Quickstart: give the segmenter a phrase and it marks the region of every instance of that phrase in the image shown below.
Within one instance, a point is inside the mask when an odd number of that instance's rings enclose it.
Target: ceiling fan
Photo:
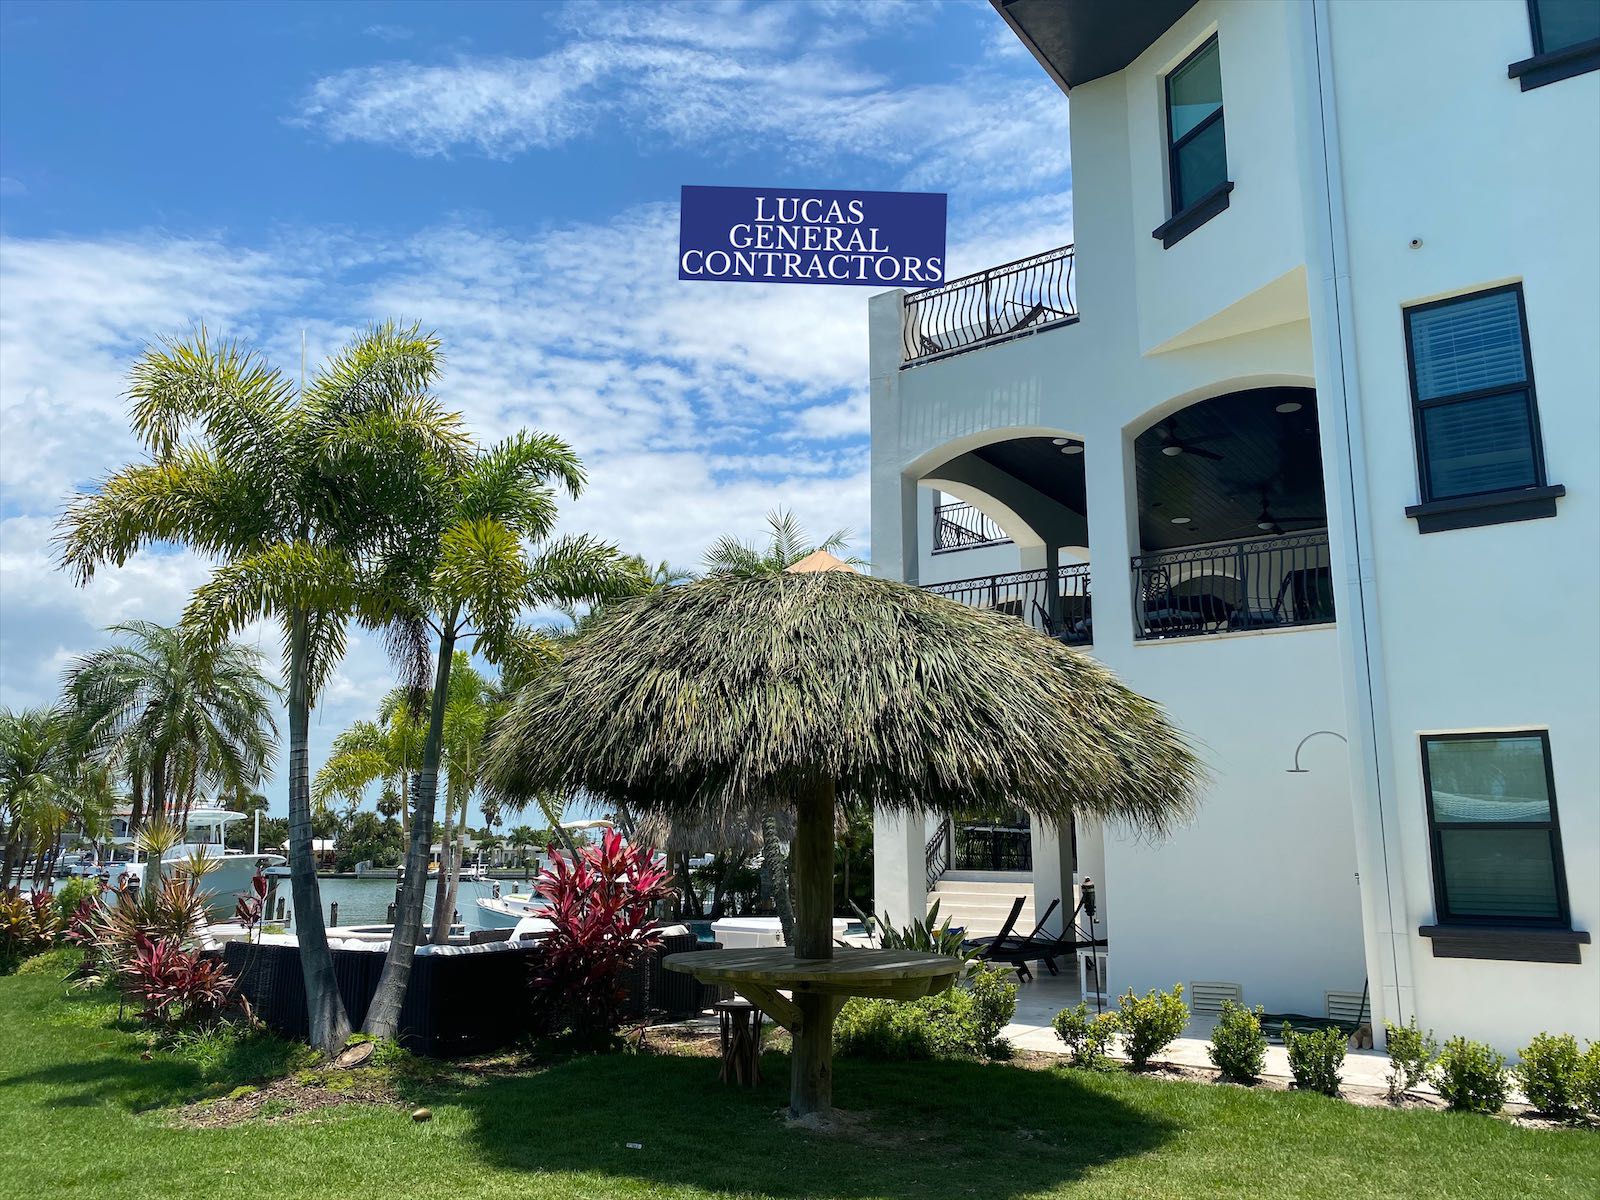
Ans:
[[[1213,437],[1207,436],[1188,438],[1181,437],[1178,432],[1175,418],[1170,418],[1157,427],[1157,433],[1161,443],[1160,452],[1167,457],[1175,457],[1186,453],[1214,461],[1221,461],[1223,456],[1202,446],[1203,442],[1217,440]]]
[[[1298,524],[1310,522],[1320,524],[1326,521],[1326,515],[1292,515],[1272,512],[1268,491],[1264,489],[1260,492],[1261,506],[1254,523],[1257,530],[1274,534],[1284,534],[1283,523]]]

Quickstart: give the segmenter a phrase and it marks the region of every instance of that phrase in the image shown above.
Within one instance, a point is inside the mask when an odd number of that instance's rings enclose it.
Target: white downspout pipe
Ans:
[[[1404,882],[1400,869],[1399,823],[1391,799],[1394,769],[1372,553],[1373,534],[1365,465],[1361,394],[1351,296],[1349,246],[1334,79],[1328,0],[1312,0],[1300,8],[1307,66],[1303,172],[1306,187],[1308,280],[1319,410],[1325,421],[1324,451],[1339,511],[1335,543],[1351,767],[1350,772],[1358,837],[1364,848],[1363,909],[1369,974],[1376,977],[1372,992],[1375,1034],[1385,1018],[1401,1022],[1414,1013]]]

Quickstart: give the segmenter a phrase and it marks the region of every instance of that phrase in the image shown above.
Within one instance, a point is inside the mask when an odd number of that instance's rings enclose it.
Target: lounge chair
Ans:
[[[967,944],[977,948],[977,956],[984,961],[1015,966],[1022,979],[1032,979],[1032,972],[1028,965],[1032,961],[1043,961],[1052,975],[1059,973],[1053,958],[1062,951],[1051,952],[1051,947],[1059,944],[1062,940],[1044,935],[1044,927],[1059,905],[1059,899],[1053,899],[1031,932],[1025,937],[1019,938],[1002,934],[992,938],[977,939]]]
[[[991,938],[969,939],[964,940],[962,944],[964,949],[970,950],[988,942],[1005,939],[1011,936],[1016,921],[1026,901],[1026,896],[1018,896],[1014,901],[1008,915],[999,932]]]

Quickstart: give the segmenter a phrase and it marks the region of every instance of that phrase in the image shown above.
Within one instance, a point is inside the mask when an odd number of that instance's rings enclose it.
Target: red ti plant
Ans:
[[[533,891],[547,903],[538,911],[555,925],[543,942],[534,975],[534,1006],[547,1030],[569,1025],[576,1040],[583,1045],[602,1047],[621,1026],[626,993],[622,973],[639,955],[658,946],[661,940],[652,920],[653,907],[674,895],[665,864],[646,847],[627,844],[616,831],[607,830],[598,846],[580,847],[572,858],[553,852],[550,865],[541,872]]]
[[[167,1025],[202,1022],[217,1016],[232,996],[234,982],[219,961],[204,958],[200,953],[186,950],[175,940],[153,938],[141,931],[135,935],[133,956],[121,969],[126,981],[127,991],[145,1006],[139,1015],[142,1019]]]
[[[268,882],[264,873],[258,871],[251,877],[251,891],[237,894],[235,919],[248,929],[255,928],[261,921],[268,888]]]

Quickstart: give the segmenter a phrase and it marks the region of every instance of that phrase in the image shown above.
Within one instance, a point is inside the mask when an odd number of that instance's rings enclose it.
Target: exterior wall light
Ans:
[[[1322,735],[1334,736],[1348,745],[1348,741],[1343,734],[1331,730],[1319,730],[1311,733],[1302,738],[1294,752],[1294,764],[1292,768],[1287,769],[1285,773],[1310,773],[1307,769],[1300,766],[1299,759],[1301,750],[1308,741],[1317,736]]]

